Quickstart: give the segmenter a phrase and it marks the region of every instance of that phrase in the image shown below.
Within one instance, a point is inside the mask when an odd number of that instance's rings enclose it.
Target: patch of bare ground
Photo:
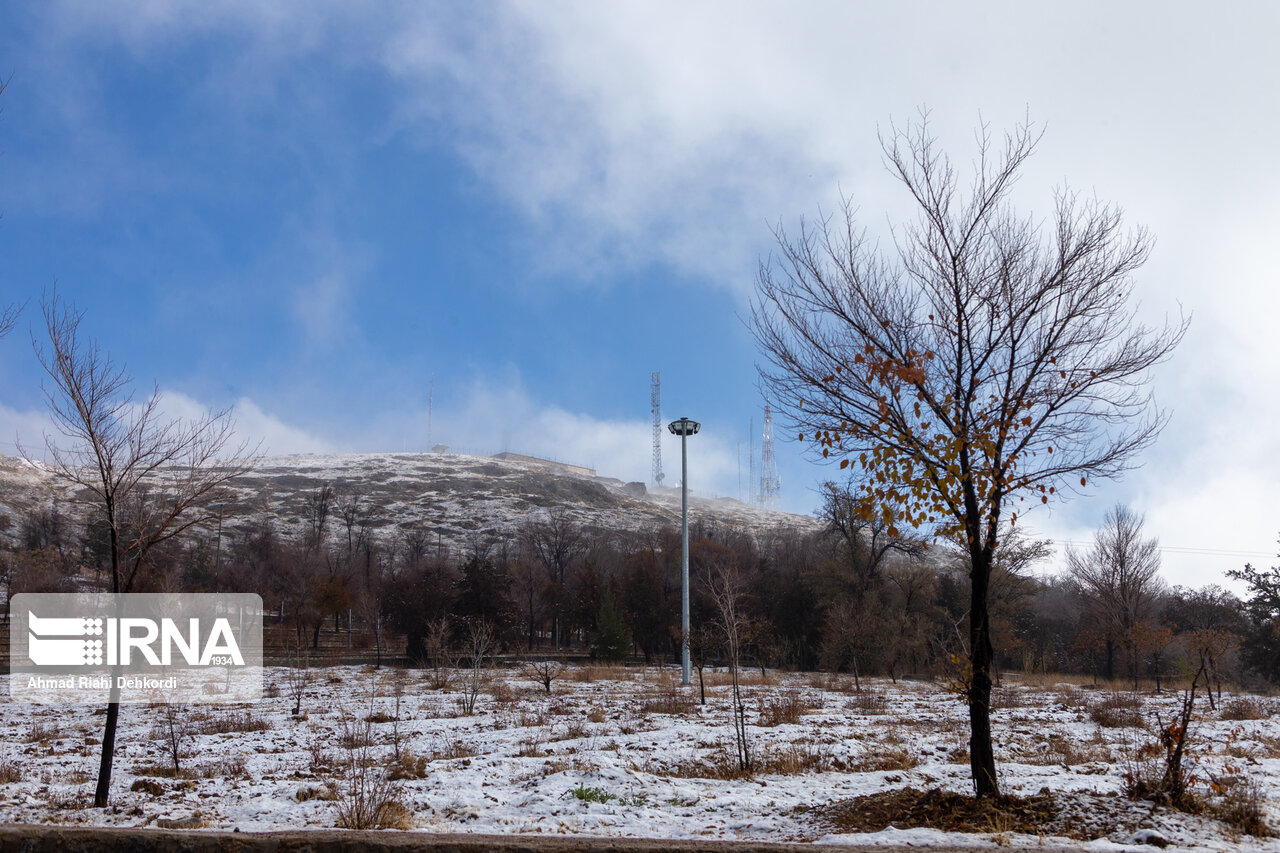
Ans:
[[[923,791],[912,787],[862,796],[813,809],[819,819],[836,827],[841,832],[876,832],[892,827],[896,829],[931,828],[943,831],[973,833],[1022,833],[1032,835],[1046,835],[1043,828],[1057,821],[1058,809],[1051,794],[1042,794],[1029,797],[1006,796],[979,799],[972,796],[938,789]]]
[[[808,811],[824,830],[845,833],[879,832],[891,827],[897,829],[927,828],[942,831],[992,835],[1007,844],[1009,834],[1091,841],[1104,838],[1122,843],[1140,832],[1151,832],[1167,844],[1189,830],[1197,836],[1240,838],[1243,834],[1265,839],[1272,834],[1264,822],[1232,820],[1227,804],[1198,818],[1144,802],[1135,802],[1119,795],[1082,792],[1051,794],[1046,788],[1031,796],[1008,795],[981,799],[952,791],[905,788],[871,794],[816,807]],[[1202,824],[1202,828],[1197,830],[1190,824]]]

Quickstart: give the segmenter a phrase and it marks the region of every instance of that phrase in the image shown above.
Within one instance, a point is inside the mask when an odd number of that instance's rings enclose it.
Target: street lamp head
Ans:
[[[683,417],[678,420],[671,422],[668,426],[669,431],[673,434],[682,436],[693,435],[697,434],[701,425],[697,422]]]

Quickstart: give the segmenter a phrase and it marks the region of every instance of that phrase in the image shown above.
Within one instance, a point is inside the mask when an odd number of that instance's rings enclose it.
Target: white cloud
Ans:
[[[283,455],[299,453],[316,453],[335,452],[336,448],[333,443],[304,429],[287,423],[279,417],[266,411],[256,401],[243,396],[231,407],[230,414],[235,430],[233,442],[228,446],[228,451],[243,445],[249,448],[258,447],[262,455]],[[161,420],[195,421],[211,410],[197,399],[180,392],[162,390],[159,409]]]
[[[456,409],[436,413],[434,434],[436,441],[448,444],[456,451],[480,454],[510,451],[593,468],[602,476],[648,483],[651,475],[652,427],[651,421],[603,419],[536,401],[515,380],[500,386],[484,382],[474,383]],[[737,449],[729,438],[703,433],[689,441],[690,490],[710,495],[737,496]],[[662,437],[665,483],[673,486],[679,482],[680,446],[678,438],[669,434],[664,427]],[[413,420],[419,423],[426,419],[416,416]]]
[[[263,410],[255,401],[246,397],[238,400],[230,411],[235,428],[234,439],[226,449],[233,450],[242,444],[250,448],[258,446],[263,454],[276,455],[334,452],[337,448],[332,442],[286,422],[279,417]],[[44,411],[18,411],[0,404],[0,453],[19,456],[19,447],[36,459],[45,459],[45,434],[51,436],[56,445],[66,447],[66,440],[55,431],[51,417]],[[197,420],[209,412],[210,408],[191,396],[176,391],[161,391],[157,422]]]

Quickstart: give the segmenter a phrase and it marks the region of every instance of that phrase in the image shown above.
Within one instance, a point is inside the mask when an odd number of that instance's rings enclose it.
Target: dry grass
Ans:
[[[847,769],[851,772],[880,772],[910,770],[918,765],[918,757],[899,746],[887,749],[880,749],[859,759],[851,764]]]
[[[192,729],[195,734],[223,734],[237,732],[257,732],[269,730],[273,727],[269,720],[257,717],[246,710],[244,713],[229,712],[222,714],[192,719]]]
[[[564,729],[558,732],[553,730],[550,739],[552,741],[561,741],[582,739],[588,735],[588,731],[584,723],[577,720],[566,722]]]
[[[588,665],[570,668],[565,675],[569,680],[580,683],[593,683],[597,681],[618,679],[625,671],[625,667],[621,666]]]
[[[1266,822],[1266,797],[1262,788],[1255,779],[1235,779],[1221,799],[1210,807],[1210,814],[1225,823],[1237,832],[1258,838],[1273,837],[1275,833]]]
[[[882,715],[890,712],[890,703],[884,695],[868,690],[862,690],[851,694],[849,699],[844,704],[844,709],[864,715]]]
[[[768,687],[777,686],[779,679],[779,674],[768,669],[763,673],[758,669],[748,669],[744,668],[739,670],[739,681],[742,686],[757,686]],[[712,669],[708,668],[704,673],[703,677],[707,688],[730,686],[733,680],[728,670]]]
[[[241,755],[222,759],[194,764],[188,763],[179,770],[175,770],[172,764],[160,764],[144,762],[132,766],[131,772],[137,776],[187,780],[200,779],[249,779],[249,774],[246,761]],[[82,781],[88,781],[89,776],[85,773]]]
[[[993,690],[991,700],[991,711],[1026,707],[1035,703],[1035,693],[1021,688],[1006,686]]]
[[[314,800],[333,802],[339,798],[339,793],[336,783],[329,782],[322,788],[318,788],[311,786],[304,786],[298,789],[295,795],[296,801],[303,802]]]
[[[1271,713],[1264,702],[1252,697],[1241,696],[1233,698],[1222,704],[1219,713],[1220,720],[1229,721],[1242,721],[1266,719],[1270,717]]]
[[[1019,758],[1023,763],[1035,765],[1052,765],[1075,766],[1097,762],[1110,763],[1115,759],[1110,748],[1106,746],[1102,739],[1096,736],[1089,742],[1081,744],[1059,734],[1053,734],[1047,739],[1042,752]]]
[[[798,724],[804,714],[815,709],[819,703],[797,690],[790,689],[761,700],[761,705],[758,725],[765,727],[774,727],[784,724]]]
[[[1089,706],[1089,716],[1096,723],[1105,728],[1141,728],[1145,725],[1140,711],[1142,704],[1141,698],[1133,694],[1117,692]]]
[[[674,686],[663,690],[645,693],[639,708],[639,714],[653,714],[684,715],[694,710],[695,703],[691,694],[684,693]]]
[[[407,749],[402,750],[398,758],[392,757],[387,766],[388,778],[392,781],[424,779],[430,758]]]
[[[0,784],[10,784],[20,782],[22,778],[20,767],[16,762],[8,761],[0,762]]]
[[[499,705],[508,706],[518,703],[521,698],[520,693],[515,689],[504,679],[495,679],[490,686],[490,694],[493,702]]]
[[[835,768],[835,763],[829,753],[810,744],[793,743],[783,746],[766,748],[756,760],[755,771],[762,774],[791,775],[826,772]]]
[[[28,728],[23,736],[24,741],[30,743],[39,743],[43,744],[53,740],[60,736],[61,732],[56,724],[46,724],[42,722],[34,722]]]

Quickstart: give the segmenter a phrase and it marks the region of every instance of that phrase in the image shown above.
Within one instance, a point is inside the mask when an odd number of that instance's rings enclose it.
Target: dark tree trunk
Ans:
[[[114,742],[117,728],[119,705],[119,689],[113,672],[111,689],[102,739],[99,773],[96,786],[94,803],[96,808],[105,808],[108,802],[114,753]],[[121,593],[119,554],[119,534],[116,526],[113,504],[108,500],[106,508],[110,534],[112,585],[112,593],[117,594]]]
[[[103,737],[99,772],[95,794],[94,805],[98,808],[103,808],[107,805],[112,771],[115,737],[117,726],[119,706],[117,689],[113,687],[111,700],[108,705]]]
[[[971,551],[972,564],[971,579],[971,600],[969,634],[972,672],[968,699],[971,725],[970,752],[971,771],[977,797],[999,796],[992,742],[990,715],[990,705],[992,688],[991,667],[993,657],[987,596],[991,567],[991,554],[986,548],[974,547]]]

